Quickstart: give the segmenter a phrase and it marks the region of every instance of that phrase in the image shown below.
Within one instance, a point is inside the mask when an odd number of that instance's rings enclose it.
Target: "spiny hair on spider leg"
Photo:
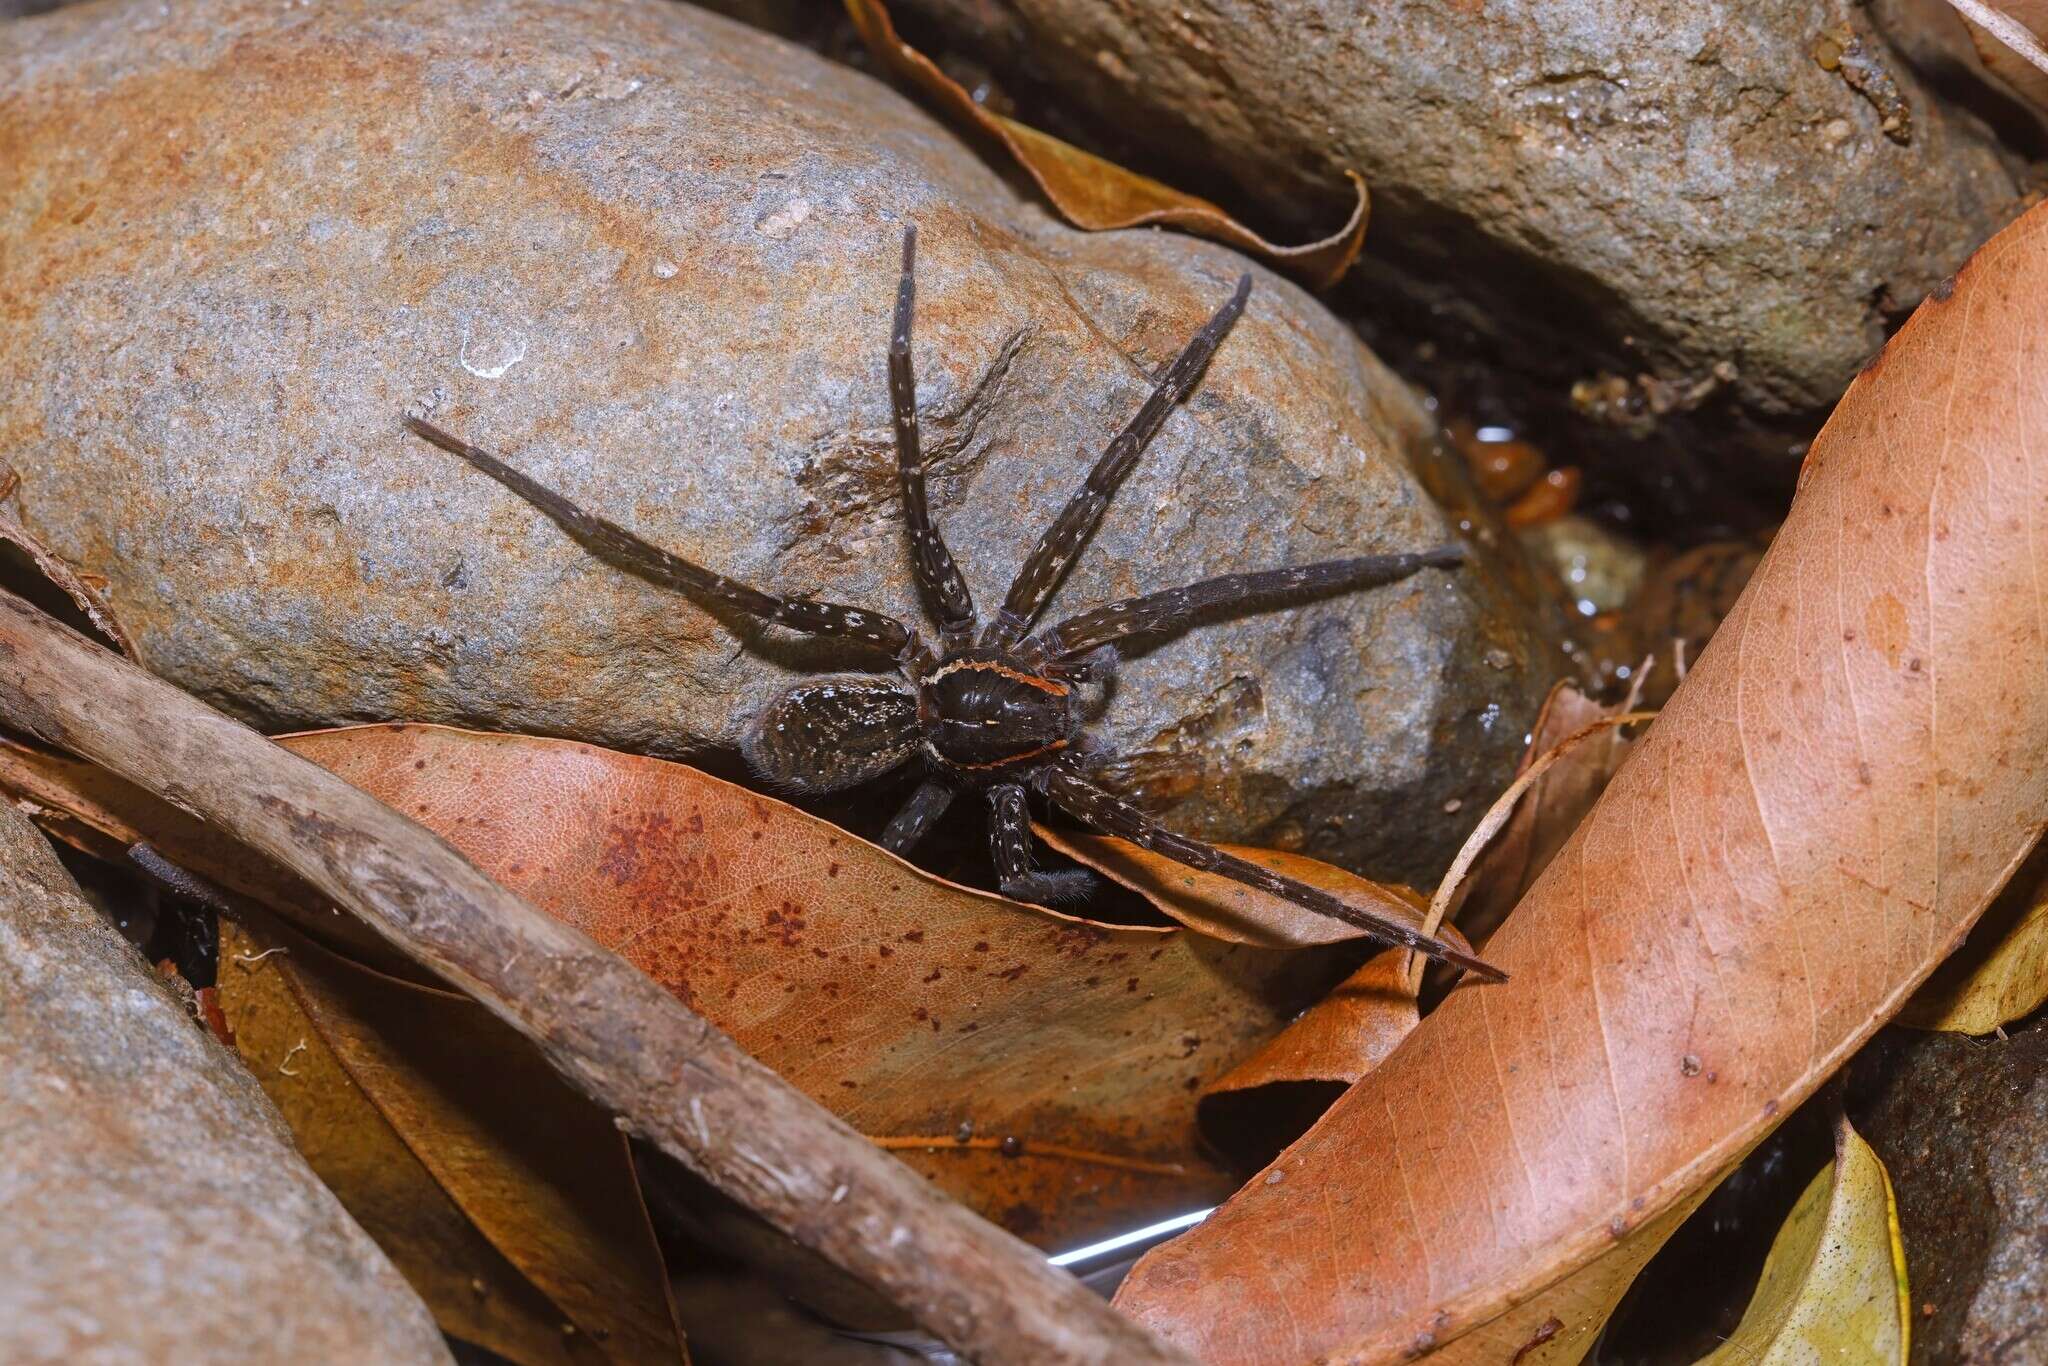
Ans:
[[[917,751],[921,736],[915,696],[892,677],[873,675],[836,675],[802,680],[783,689],[760,710],[741,734],[740,749],[747,762],[769,787],[788,793],[816,794],[842,790],[882,776],[906,763]]]

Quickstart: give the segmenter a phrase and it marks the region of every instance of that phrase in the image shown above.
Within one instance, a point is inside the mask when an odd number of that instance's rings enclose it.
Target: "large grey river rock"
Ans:
[[[922,230],[917,349],[935,508],[984,609],[1157,370],[1228,291],[1245,263],[1216,245],[1148,232],[1087,236],[1060,226],[919,109],[870,79],[726,19],[657,1],[195,2],[85,5],[0,27],[0,449],[24,474],[23,515],[62,554],[111,578],[113,601],[156,670],[273,729],[388,717],[448,721],[673,753],[726,744],[747,713],[794,670],[859,666],[860,656],[747,626],[598,564],[505,490],[401,431],[401,413],[425,413],[655,541],[741,580],[916,615],[896,498],[883,362],[903,224]],[[1534,706],[1563,664],[1546,629],[1507,587],[1513,565],[1483,557],[1468,569],[1192,632],[1130,664],[1100,729],[1132,758],[1119,775],[1180,826],[1270,841],[1420,878],[1440,865],[1513,764]],[[1432,433],[1418,400],[1308,296],[1261,270],[1249,310],[1185,409],[1173,415],[1054,604],[1072,609],[1233,569],[1436,544],[1456,534],[1411,464]]]
[[[1790,475],[1796,450],[1896,322],[2020,207],[2013,167],[1981,123],[1935,95],[1861,8],[1820,0],[1497,0],[1493,2],[1285,0],[896,0],[909,27],[993,70],[1036,110],[1049,109],[1174,177],[1227,188],[1266,222],[1334,226],[1349,205],[1344,170],[1364,173],[1376,199],[1365,261],[1366,310],[1383,315],[1391,304],[1502,367],[1492,384],[1526,412],[1567,403],[1577,381],[1582,411],[1642,436],[1667,421],[1680,427],[1643,454],[1706,480]],[[781,16],[760,0],[721,1],[770,22]]]
[[[21,1364],[128,1366],[172,1361],[437,1363],[449,1360],[442,1337],[416,1294],[307,1166],[279,1116],[235,1055],[203,1032],[130,944],[91,906],[24,815],[0,809],[0,1154],[0,1360]]]

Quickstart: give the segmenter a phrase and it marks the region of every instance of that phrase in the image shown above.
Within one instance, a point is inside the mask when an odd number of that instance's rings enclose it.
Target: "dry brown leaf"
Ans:
[[[2038,547],[2048,535],[2048,387],[2030,379],[2048,372],[2048,208],[2035,208],[1997,236],[1926,302],[1852,387],[1809,452],[1791,514],[1729,619],[1596,806],[1488,946],[1512,978],[1506,984],[1461,987],[1291,1149],[1208,1220],[1144,1258],[1118,1293],[1118,1304],[1206,1361],[1399,1360],[1433,1348],[1444,1361],[1500,1360],[1486,1329],[1532,1309],[1639,1229],[1693,1198],[1863,1043],[1961,939],[2038,838],[2048,807],[2048,692],[2038,685],[2048,632],[2037,587]],[[1547,1311],[1576,1333],[1584,1309]]]
[[[1304,1131],[1355,1080],[1386,1057],[1420,1023],[1415,984],[1408,971],[1409,955],[1405,950],[1391,949],[1378,953],[1258,1051],[1203,1089],[1197,1115],[1206,1139],[1240,1169],[1259,1167]],[[1463,937],[1446,928],[1445,936],[1463,947]]]
[[[1473,939],[1483,942],[1507,916],[1598,799],[1631,747],[1632,737],[1617,725],[1596,732],[1588,729],[1630,713],[1636,692],[1613,706],[1596,703],[1567,681],[1555,684],[1532,728],[1530,742],[1516,773],[1519,779],[1554,751],[1569,745],[1521,794],[1506,822],[1485,846],[1451,900],[1449,913]],[[1646,670],[1637,670],[1638,689]]]
[[[289,737],[280,742],[437,830],[503,885],[610,946],[682,996],[774,1069],[973,1207],[1046,1246],[1084,1241],[1227,1194],[1233,1182],[1201,1152],[1194,1118],[1198,1089],[1249,1054],[1342,975],[1342,962],[1320,952],[1274,950],[1170,929],[1100,925],[951,885],[794,808],[677,764],[561,741],[412,726],[372,726]],[[40,807],[87,815],[119,840],[144,834],[170,857],[244,893],[306,907],[303,895],[178,814],[84,764],[0,747],[0,787],[32,791]]]
[[[591,1341],[561,1332],[564,1315],[480,1233],[342,1068],[282,976],[268,968],[274,957],[250,967],[251,959],[281,945],[221,923],[222,998],[236,1034],[236,1047],[289,1126],[298,1151],[426,1301],[441,1329],[518,1362],[570,1362],[591,1359],[570,1351]]]
[[[1191,868],[1112,836],[1069,831],[1034,823],[1034,832],[1045,844],[1140,895],[1167,916],[1207,936],[1237,943],[1270,947],[1298,947],[1362,939],[1364,931],[1220,875]],[[1420,928],[1422,897],[1412,889],[1379,883],[1318,860],[1286,851],[1227,844],[1216,847],[1260,866],[1332,894],[1360,908]]]
[[[1408,951],[1390,948],[1377,954],[1259,1051],[1206,1088],[1208,1096],[1243,1091],[1280,1082],[1319,1081],[1350,1085],[1384,1058],[1420,1022],[1416,994],[1407,972]],[[1462,937],[1448,930],[1453,942],[1462,943]]]
[[[924,56],[898,37],[882,0],[845,0],[847,11],[870,49],[888,68],[935,100],[957,124],[979,128],[999,141],[1034,180],[1061,214],[1075,225],[1091,232],[1152,225],[1175,227],[1229,245],[1291,273],[1318,290],[1340,281],[1359,255],[1368,221],[1369,197],[1363,178],[1347,171],[1357,197],[1350,219],[1330,238],[1289,248],[1270,242],[1209,201],[1176,190],[987,109]]]
[[[289,1124],[300,1152],[413,1283],[444,1329],[518,1362],[680,1361],[683,1345],[668,1297],[668,1278],[641,1202],[627,1145],[607,1116],[570,1088],[515,1034],[466,998],[371,973],[284,929],[222,923],[220,998],[243,1056]]]
[[[1311,1123],[1348,1085],[1391,1051],[1419,1020],[1415,982],[1408,979],[1409,953],[1391,950],[1377,954],[1253,1054],[1202,1089],[1198,1117],[1206,1140],[1240,1168],[1261,1164]],[[1338,942],[1362,938],[1362,932],[1240,883],[1169,860],[1119,838],[1034,825],[1034,831],[1044,843],[1144,897],[1156,910],[1204,934],[1236,942],[1282,946]],[[1327,891],[1360,907],[1421,928],[1423,896],[1410,887],[1382,884],[1304,855],[1247,846],[1218,846],[1246,860]],[[1463,936],[1448,927],[1435,931],[1462,948],[1470,948]]]
[[[1988,1034],[2032,1013],[2048,1001],[2048,848],[2037,851],[1972,931],[1962,948],[1950,956],[1899,1012],[1897,1023],[1916,1028],[1977,1035]]]

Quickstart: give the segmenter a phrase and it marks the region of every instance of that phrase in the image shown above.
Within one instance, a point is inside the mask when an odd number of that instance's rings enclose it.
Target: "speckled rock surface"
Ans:
[[[2048,1361],[2048,1026],[2040,1016],[2002,1040],[1891,1029],[1854,1063],[1852,1117],[1885,1163],[1894,1186],[1914,1305],[1912,1361],[1990,1366]]]
[[[1824,0],[1761,5],[1753,0],[1519,0],[1482,4],[1275,0],[896,0],[897,11],[1024,90],[1052,89],[1062,113],[1142,152],[1151,167],[1228,180],[1262,213],[1326,226],[1341,220],[1347,166],[1366,175],[1376,200],[1365,265],[1373,313],[1405,299],[1408,318],[1487,345],[1493,358],[1563,403],[1574,380],[1614,379],[1624,424],[1667,404],[1748,440],[1755,460],[1787,470],[1786,438],[1807,435],[1895,322],[2016,210],[2014,181],[1977,124],[1942,108],[1856,11]],[[1816,40],[1853,13],[1874,64],[1902,98],[1910,126],[1887,133],[1878,105],[1816,59]]]
[[[662,544],[738,578],[918,618],[896,500],[883,364],[902,224],[921,227],[917,360],[935,509],[984,611],[1099,450],[1244,266],[1224,249],[1169,234],[1079,235],[1054,222],[916,108],[874,81],[725,19],[657,0],[275,4],[206,0],[171,7],[98,3],[0,28],[0,449],[23,471],[25,520],[58,551],[112,579],[114,603],[156,670],[271,728],[399,717],[551,733],[669,754],[728,742],[746,713],[793,670],[860,666],[861,658],[722,618],[597,563],[503,489],[400,431],[399,414],[417,410]],[[1530,716],[1563,660],[1485,563],[1302,609],[1204,628],[1133,661],[1099,730],[1134,756],[1122,775],[1183,828],[1288,844],[1411,878],[1439,868],[1515,761]],[[1186,409],[1172,416],[1054,604],[1055,612],[1235,569],[1434,544],[1454,534],[1406,458],[1431,427],[1417,401],[1322,308],[1263,272],[1247,312]]]
[[[23,815],[0,809],[0,1219],[0,1358],[12,1363],[301,1362],[446,1362],[444,1341],[413,1291],[305,1164],[275,1111],[236,1058],[203,1033],[130,945],[90,906]]]

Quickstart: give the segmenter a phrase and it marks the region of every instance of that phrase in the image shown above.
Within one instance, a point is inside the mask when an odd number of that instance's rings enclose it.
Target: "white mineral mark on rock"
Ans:
[[[465,326],[459,352],[459,363],[464,370],[477,377],[493,380],[501,378],[512,368],[523,360],[526,354],[526,341],[523,335],[513,334],[506,358],[498,365],[479,367],[470,363],[468,352],[470,341],[469,327]]]
[[[789,202],[785,207],[758,220],[755,226],[758,231],[771,239],[782,240],[793,234],[812,214],[812,206],[807,199],[799,197]]]

